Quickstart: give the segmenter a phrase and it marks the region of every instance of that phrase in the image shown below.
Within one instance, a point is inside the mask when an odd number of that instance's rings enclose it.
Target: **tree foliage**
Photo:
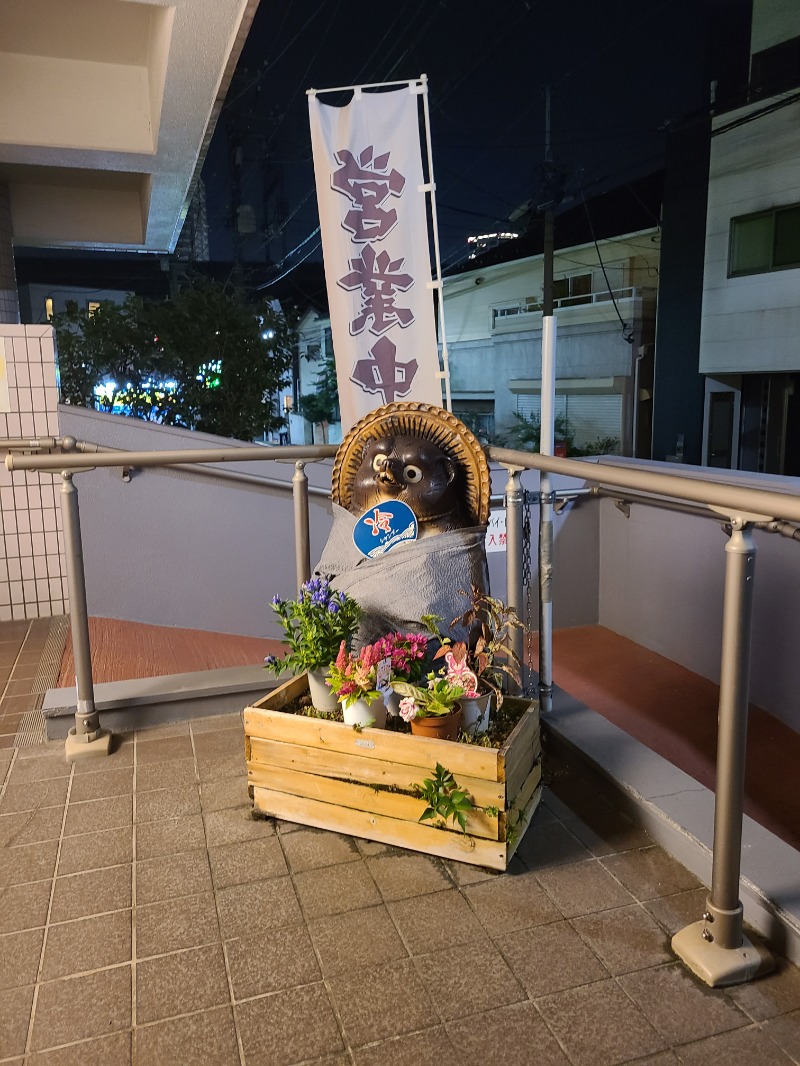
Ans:
[[[105,410],[121,410],[126,414],[248,441],[286,424],[271,402],[291,368],[296,337],[294,320],[264,302],[254,306],[238,291],[228,292],[215,283],[204,280],[181,290],[170,302],[146,303],[136,297],[128,297],[122,307],[105,301],[91,314],[70,302],[66,311],[54,317],[63,402]],[[99,384],[106,384],[107,393],[99,398],[94,391]]]
[[[329,352],[322,361],[319,372],[315,380],[316,392],[299,397],[300,414],[313,424],[321,424],[323,431],[323,439],[327,443],[327,429],[329,424],[340,420],[338,385],[334,352]]]

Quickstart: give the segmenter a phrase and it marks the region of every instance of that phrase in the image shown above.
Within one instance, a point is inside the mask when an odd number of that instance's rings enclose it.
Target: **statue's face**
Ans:
[[[453,461],[433,442],[411,436],[391,436],[372,441],[366,446],[353,486],[351,508],[358,515],[371,506],[392,500],[399,500],[409,505],[419,520],[439,515],[448,508],[447,492],[457,473]],[[450,501],[455,513],[457,512],[457,503]]]

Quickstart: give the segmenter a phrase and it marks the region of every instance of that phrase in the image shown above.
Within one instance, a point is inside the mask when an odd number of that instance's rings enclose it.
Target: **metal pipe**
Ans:
[[[94,696],[87,606],[78,496],[71,471],[63,471],[62,476],[61,500],[70,610],[72,643],[76,678],[77,704],[75,719],[75,736],[77,740],[88,741],[95,739],[100,733],[99,716],[94,704]]]
[[[540,470],[540,505],[538,546],[539,622],[538,664],[539,670],[538,694],[541,714],[548,714],[552,709],[552,662],[553,640],[552,591],[553,557],[553,505],[552,486],[549,474],[546,470]],[[551,312],[542,319],[541,411],[540,424],[540,451],[542,455],[552,456],[554,450],[555,394],[555,363],[556,321]]]
[[[715,943],[721,948],[739,948],[742,944],[742,923],[743,909],[739,897],[743,803],[749,687],[751,621],[756,549],[749,527],[744,524],[734,528],[725,549],[726,556],[718,730],[716,791],[711,892],[707,904],[709,933]]]
[[[308,479],[305,473],[305,463],[297,460],[292,481],[294,512],[296,575],[298,591],[311,575],[309,518]]]
[[[219,462],[296,460],[300,459],[309,460],[335,457],[338,445],[293,445],[270,448],[256,447],[133,452],[100,452],[89,455],[69,455],[69,468],[74,471],[93,468],[121,466],[132,467],[148,467]],[[63,455],[39,456],[16,456],[10,453],[6,458],[6,467],[10,470],[25,470],[60,471],[64,466]]]
[[[522,558],[523,554],[523,518],[524,494],[522,489],[520,471],[512,467],[507,467],[508,479],[505,496],[506,516],[506,540],[507,600],[508,606],[514,608],[520,618],[524,618],[524,598]],[[511,636],[511,648],[523,663],[523,632],[514,629]],[[517,691],[517,687],[512,679],[508,684],[513,693]]]
[[[515,466],[521,469],[544,469],[550,472],[608,486],[633,489],[678,499],[716,505],[727,509],[731,516],[742,512],[774,518],[782,517],[800,523],[800,495],[753,488],[714,481],[706,478],[662,473],[640,467],[629,468],[620,464],[606,464],[589,461],[546,456],[509,449],[490,447],[488,451],[489,458],[505,466]]]

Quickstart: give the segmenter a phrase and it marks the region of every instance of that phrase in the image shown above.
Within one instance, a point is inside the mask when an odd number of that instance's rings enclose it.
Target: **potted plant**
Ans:
[[[391,685],[396,680],[419,679],[426,654],[428,638],[420,634],[391,633],[372,644],[363,646],[358,652],[349,651],[343,640],[336,659],[329,668],[327,683],[341,704],[346,724],[373,724],[383,727],[391,699],[394,694]]]
[[[429,672],[426,684],[394,681],[392,687],[404,697],[400,702],[399,711],[401,718],[410,723],[412,733],[442,739],[455,740],[458,736],[462,715],[460,700],[465,692],[464,686],[448,679],[444,671],[437,673]]]
[[[433,659],[444,657],[446,666],[445,674],[452,681],[463,685],[465,690],[462,705],[464,730],[476,735],[487,731],[492,694],[499,709],[503,700],[503,683],[507,676],[520,683],[520,661],[511,644],[512,633],[526,629],[515,609],[473,587],[471,591],[471,601],[465,612],[450,623],[451,629],[457,626],[469,633],[468,641],[454,641],[447,635],[438,634],[441,644]]]
[[[307,672],[312,704],[320,711],[336,710],[337,700],[325,682],[328,667],[336,658],[342,644],[349,645],[361,619],[361,608],[354,599],[333,589],[325,578],[313,578],[303,583],[297,600],[284,600],[277,596],[273,597],[272,604],[284,631],[284,638],[290,649],[284,656],[267,656],[264,661],[265,669],[277,675],[287,669],[296,674]]]

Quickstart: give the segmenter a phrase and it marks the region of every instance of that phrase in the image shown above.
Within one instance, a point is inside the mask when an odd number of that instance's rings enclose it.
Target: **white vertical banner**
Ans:
[[[358,87],[347,107],[323,105],[313,90],[309,92],[310,125],[325,271],[336,363],[343,433],[373,408],[399,399],[442,405],[442,391],[434,314],[425,195],[417,98],[424,88],[413,83],[389,92],[364,92]]]

